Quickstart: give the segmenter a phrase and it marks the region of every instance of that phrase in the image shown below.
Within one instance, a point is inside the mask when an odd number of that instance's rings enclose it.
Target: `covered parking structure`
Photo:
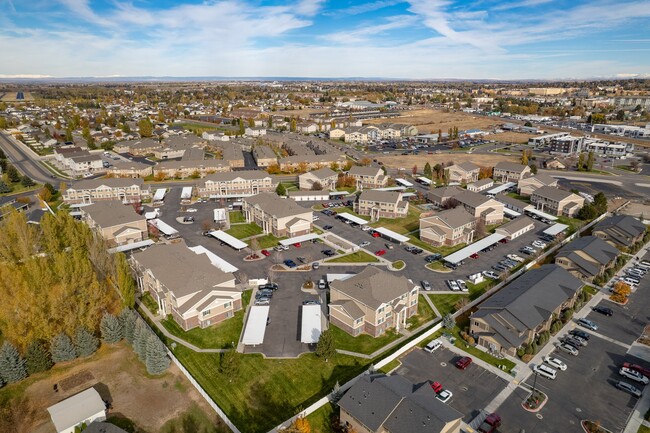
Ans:
[[[228,273],[232,273],[238,271],[238,268],[212,252],[203,246],[199,245],[200,246],[190,247],[188,248],[197,254],[206,254],[210,260],[211,264],[224,272]]]
[[[267,323],[270,306],[250,306],[248,318],[242,339],[243,345],[255,346],[263,344]]]
[[[472,255],[498,242],[507,237],[504,235],[495,233],[488,236],[460,250],[445,257],[444,258],[445,261],[452,264],[457,264],[463,261]]]
[[[337,217],[339,217],[350,221],[357,224],[362,225],[368,224],[368,220],[367,222],[366,220],[346,212],[337,215]]]
[[[527,208],[526,210],[525,208],[525,213],[532,217],[536,219],[540,219],[548,221],[555,221],[558,219],[557,217],[534,208]]]
[[[409,238],[405,236],[388,229],[383,227],[378,227],[374,229],[374,230],[379,233],[384,237],[389,239],[397,243],[401,243],[406,242],[410,239]]]
[[[508,182],[503,184],[486,191],[486,194],[493,195],[495,195],[504,192],[517,185],[516,183],[512,182]]]
[[[551,226],[545,230],[544,229],[543,234],[551,236],[556,236],[565,231],[569,226],[565,224],[557,223],[556,223]]]
[[[154,241],[150,239],[145,240],[131,243],[115,247],[108,250],[109,253],[125,252],[141,248],[144,248],[154,244]]]
[[[151,224],[168,238],[174,237],[178,236],[179,232],[168,224],[157,218],[149,220],[150,225]]]
[[[244,242],[240,240],[221,230],[214,230],[209,232],[209,235],[214,237],[219,240],[227,244],[236,250],[240,250],[249,246]]]
[[[302,235],[280,241],[280,245],[287,246],[292,245],[296,243],[306,242],[311,241],[311,240],[320,238],[319,234],[314,233],[310,233],[308,234]]]
[[[321,305],[303,305],[302,308],[301,333],[301,343],[314,344],[318,343],[322,331],[321,327],[322,323]]]
[[[413,187],[413,184],[402,178],[396,178],[395,181],[396,183],[400,184],[400,185],[408,188]]]

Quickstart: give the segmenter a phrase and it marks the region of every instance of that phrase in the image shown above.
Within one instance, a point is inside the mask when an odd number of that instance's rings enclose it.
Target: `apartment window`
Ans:
[[[378,313],[382,313],[384,311],[384,307],[382,305],[382,307],[378,309]]]
[[[227,309],[231,307],[231,302],[228,302],[224,304],[224,309]]]
[[[380,324],[382,324],[384,322],[384,318],[382,317],[380,317],[377,323]]]
[[[207,309],[209,310],[205,310],[202,312],[202,316],[204,317],[210,314],[211,310]]]

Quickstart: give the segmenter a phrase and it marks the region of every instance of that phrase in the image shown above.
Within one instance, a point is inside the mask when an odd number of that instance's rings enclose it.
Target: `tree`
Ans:
[[[297,127],[297,124],[296,119],[292,118],[290,122],[290,132],[295,132]]]
[[[597,210],[596,209],[594,205],[588,203],[583,206],[580,210],[577,215],[578,218],[586,221],[591,220],[592,220],[598,216]]]
[[[15,383],[27,377],[27,373],[26,362],[20,355],[16,347],[7,341],[5,341],[0,349],[0,378],[6,383]]]
[[[430,179],[431,179],[433,171],[432,172],[432,168],[429,162],[427,162],[424,167],[423,170],[423,172],[424,176]]]
[[[315,354],[319,357],[324,358],[326,362],[335,355],[335,351],[334,336],[329,328],[321,333],[316,347]]]
[[[21,182],[22,185],[27,188],[31,187],[35,185],[34,181],[29,177],[25,175],[25,176],[22,177]]]
[[[95,353],[99,346],[99,341],[97,337],[83,327],[79,327],[75,335],[75,339],[74,344],[79,357],[87,357]]]
[[[453,329],[455,326],[455,320],[452,314],[450,313],[449,313],[443,317],[443,327],[447,329]]]
[[[52,361],[55,363],[70,361],[76,359],[78,355],[72,341],[68,335],[64,333],[60,333],[54,337],[51,343],[51,351]]]
[[[165,346],[155,334],[150,333],[146,345],[146,366],[148,374],[157,375],[162,374],[169,366],[170,360],[167,354]]]
[[[339,164],[339,163],[335,161],[330,164],[330,169],[334,171],[338,171],[340,169]]]
[[[585,161],[585,157],[584,153],[580,153],[578,159],[577,167],[578,171],[583,171],[584,169]]]
[[[279,182],[277,186],[275,191],[277,195],[282,196],[286,196],[287,193],[286,188],[283,183]]]
[[[145,116],[145,118],[139,120],[137,124],[138,128],[138,131],[142,138],[143,137],[151,137],[153,134],[153,125],[149,118]]]
[[[105,343],[110,344],[114,344],[122,340],[123,336],[123,328],[122,324],[119,319],[115,316],[109,313],[105,313],[100,323],[100,328],[102,339]]]
[[[29,345],[25,353],[25,357],[27,370],[30,375],[33,374],[49,370],[53,365],[50,353],[47,349],[45,343],[41,340],[34,340]]]
[[[6,172],[7,172],[8,180],[9,178],[10,182],[15,183],[19,182],[23,179],[22,178],[20,174],[16,168],[12,165],[8,164]]]
[[[313,191],[322,191],[323,189],[323,187],[321,183],[317,181],[313,183],[311,189]]]
[[[312,430],[309,421],[305,418],[299,415],[290,425],[290,426],[282,431],[285,433],[311,433]]]
[[[530,121],[526,121],[524,125],[526,127],[531,127],[533,126],[531,122]]]
[[[417,165],[414,165],[412,168],[412,172],[413,176],[417,175],[418,169]]]
[[[529,166],[531,170],[531,174],[532,172],[534,176],[535,175],[538,173],[538,168],[536,164],[534,163],[530,163]]]
[[[133,344],[134,351],[142,362],[146,362],[146,353],[147,343],[150,333],[149,329],[143,320],[137,320],[135,326]]]
[[[219,370],[224,376],[228,377],[229,382],[232,382],[233,378],[237,376],[239,372],[241,361],[237,352],[233,349],[221,353],[220,361]]]
[[[521,164],[524,165],[528,165],[528,155],[527,150],[523,150],[522,153],[521,160]]]
[[[115,257],[116,279],[116,283],[121,295],[123,307],[133,308],[135,304],[135,293],[136,285],[132,273],[125,254],[121,253],[117,253]]]
[[[625,119],[625,114],[624,110],[618,110],[616,114],[616,120],[620,121],[624,121]]]
[[[593,151],[588,152],[588,156],[586,166],[586,170],[588,171],[592,171],[595,159],[595,155]]]
[[[0,159],[7,159],[6,155],[2,149],[0,149]]]
[[[130,344],[134,344],[135,332],[135,328],[138,315],[135,311],[130,308],[124,308],[120,314],[119,318],[122,325],[123,331],[123,336],[126,341]]]
[[[601,191],[602,192],[598,192],[594,197],[594,201],[593,204],[595,208],[599,215],[603,215],[602,214],[607,212],[608,204],[606,195]]]
[[[48,189],[44,187],[40,189],[38,195],[41,200],[45,202],[47,202],[51,201],[52,197],[52,195]]]
[[[12,190],[12,188],[4,182],[5,181],[0,180],[0,194],[5,193],[10,193]]]

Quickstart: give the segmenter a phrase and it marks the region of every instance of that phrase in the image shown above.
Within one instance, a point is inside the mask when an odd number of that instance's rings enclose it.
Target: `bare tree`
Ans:
[[[443,202],[441,208],[444,209],[453,209],[459,206],[460,202],[456,199],[452,197]]]

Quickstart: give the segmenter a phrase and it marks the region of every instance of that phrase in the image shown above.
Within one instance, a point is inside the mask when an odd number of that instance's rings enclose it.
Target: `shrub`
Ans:
[[[517,355],[520,359],[521,358],[525,355],[525,348],[522,346],[517,349]]]

